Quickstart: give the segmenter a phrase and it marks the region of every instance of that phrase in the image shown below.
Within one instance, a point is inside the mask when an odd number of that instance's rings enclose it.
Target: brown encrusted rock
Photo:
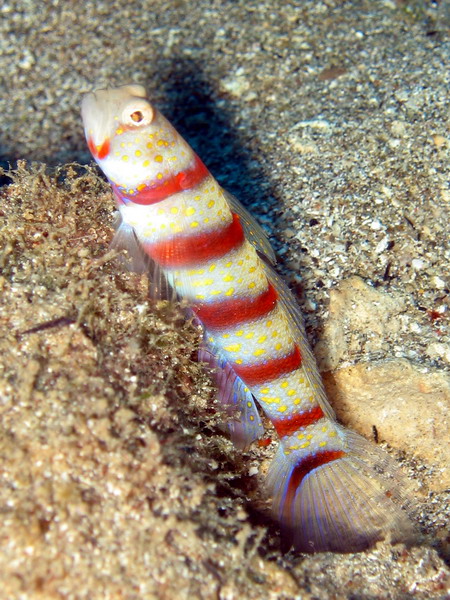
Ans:
[[[405,299],[398,295],[388,294],[379,291],[368,285],[360,277],[354,276],[342,282],[334,289],[330,290],[329,317],[325,324],[321,339],[314,348],[320,371],[327,371],[335,369],[341,360],[361,352],[370,353],[378,352],[384,349],[387,337],[399,329],[400,323],[397,317],[405,308]]]
[[[370,438],[375,427],[380,441],[386,441],[393,446],[413,454],[434,468],[434,476],[431,480],[431,487],[437,491],[446,489],[450,484],[450,377],[442,372],[421,370],[404,358],[367,364],[360,364],[324,374],[324,381],[330,398],[340,421],[350,428]]]

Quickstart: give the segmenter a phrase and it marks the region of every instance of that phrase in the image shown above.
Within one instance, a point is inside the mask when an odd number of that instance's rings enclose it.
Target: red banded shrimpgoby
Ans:
[[[232,439],[238,448],[246,448],[264,432],[255,400],[271,421],[279,437],[279,444],[267,478],[267,490],[272,499],[273,511],[289,544],[302,551],[360,551],[380,539],[402,540],[410,536],[410,522],[400,505],[401,476],[390,458],[369,442],[339,425],[327,400],[313,356],[306,339],[299,309],[289,290],[273,269],[274,253],[262,229],[236,199],[222,189],[200,159],[166,119],[147,99],[145,89],[137,84],[102,90],[85,95],[82,106],[85,133],[90,151],[110,182],[120,212],[122,223],[116,235],[127,244],[132,254],[143,253],[149,266],[153,291],[157,296],[165,289],[188,301],[193,312],[204,328],[204,342],[199,359],[214,367],[219,400],[234,416],[227,426]]]

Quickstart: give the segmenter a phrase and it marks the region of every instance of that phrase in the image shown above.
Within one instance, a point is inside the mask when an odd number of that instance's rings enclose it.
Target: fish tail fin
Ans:
[[[289,547],[293,546],[301,552],[357,552],[365,549],[382,539],[389,539],[392,543],[401,542],[412,543],[415,538],[413,527],[407,514],[408,504],[404,499],[410,486],[394,461],[383,451],[355,433],[339,428],[339,435],[344,441],[343,450],[323,452],[300,457],[294,453],[286,454],[281,443],[269,469],[268,483],[273,499],[273,511],[281,526],[283,536]]]

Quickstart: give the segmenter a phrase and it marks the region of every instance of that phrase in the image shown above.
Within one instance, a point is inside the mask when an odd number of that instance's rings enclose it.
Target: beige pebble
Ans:
[[[441,147],[447,142],[447,140],[444,136],[437,134],[435,135],[433,135],[433,141],[436,147],[440,148]]]

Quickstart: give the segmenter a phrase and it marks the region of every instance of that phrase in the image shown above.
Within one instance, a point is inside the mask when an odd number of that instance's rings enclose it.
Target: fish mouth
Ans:
[[[88,135],[87,140],[88,146],[91,153],[95,159],[102,160],[108,156],[110,152],[111,146],[110,139],[106,138],[101,144],[95,144],[93,138]]]

